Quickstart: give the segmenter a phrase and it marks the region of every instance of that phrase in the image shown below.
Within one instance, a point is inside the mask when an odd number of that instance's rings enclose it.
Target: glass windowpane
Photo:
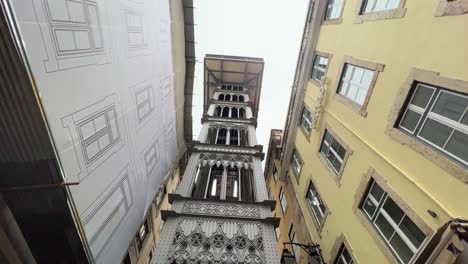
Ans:
[[[397,204],[395,204],[393,200],[392,200],[389,196],[385,202],[385,206],[384,204],[383,208],[396,224],[399,224],[405,214],[404,213]]]
[[[418,84],[416,88],[415,89],[414,95],[411,101],[411,104],[418,106],[424,109],[426,108],[430,100],[433,93],[434,93],[434,89],[428,87],[423,85]]]
[[[408,109],[405,114],[400,124],[400,126],[405,128],[409,130],[410,131],[414,131],[418,123],[421,118],[421,114],[420,114]]]
[[[432,111],[455,121],[459,121],[468,106],[468,98],[464,97],[454,94],[441,91],[439,96],[432,109]]]
[[[455,131],[452,136],[447,145],[445,149],[446,150],[452,154],[458,157],[467,163],[468,163],[468,134],[463,133],[459,131]]]
[[[399,227],[401,230],[416,248],[419,248],[424,240],[425,240],[426,236],[411,219],[407,216],[406,215]]]
[[[398,234],[396,233],[392,239],[391,238],[390,244],[394,251],[404,263],[408,263],[410,261],[414,254],[408,246]]]
[[[374,222],[374,223],[378,228],[382,234],[386,239],[387,240],[389,240],[393,234],[395,230],[394,229],[385,217],[381,214],[379,214]]]
[[[453,129],[447,126],[432,119],[428,118],[426,122],[422,128],[419,134],[419,136],[426,139],[427,140],[440,147],[443,147],[445,143],[449,137]]]

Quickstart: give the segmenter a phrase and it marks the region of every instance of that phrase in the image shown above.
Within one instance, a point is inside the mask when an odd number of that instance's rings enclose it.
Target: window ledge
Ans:
[[[358,24],[369,21],[383,20],[388,19],[393,19],[400,18],[404,17],[406,12],[406,8],[398,8],[396,9],[388,10],[363,14],[358,15],[353,22]]]
[[[468,13],[468,0],[439,0],[439,4],[435,12],[434,16],[438,17],[443,16],[449,16],[460,15]]]
[[[360,105],[348,98],[338,93],[334,93],[333,98],[334,99],[339,102],[343,104],[355,112],[359,114],[363,117],[367,117],[367,113],[368,114],[365,108],[365,107]]]
[[[341,16],[340,18],[332,19],[323,20],[322,23],[322,25],[334,25],[341,24],[343,19],[342,18]]]

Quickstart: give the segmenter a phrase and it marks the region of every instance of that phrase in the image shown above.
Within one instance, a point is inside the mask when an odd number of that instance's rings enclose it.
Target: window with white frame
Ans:
[[[116,117],[116,113],[114,107],[110,107],[97,113],[81,122],[77,125],[82,146],[84,151],[86,163],[89,165],[103,154],[115,144],[119,139],[119,135]]]
[[[341,17],[341,15],[343,8],[344,0],[329,0],[327,4],[327,7],[325,15],[325,20],[337,19],[337,18]]]
[[[325,215],[327,209],[319,194],[318,193],[316,188],[312,182],[310,182],[308,190],[306,197],[309,205],[313,213],[314,218],[317,223],[319,226],[321,225]]]
[[[292,155],[291,162],[291,166],[293,170],[293,171],[297,178],[300,175],[302,167],[302,161],[297,151],[298,150],[294,150]]]
[[[372,70],[346,63],[344,67],[343,74],[341,78],[338,93],[353,101],[359,105],[363,105],[372,82],[375,72]]]
[[[287,201],[283,191],[283,188],[281,187],[279,195],[279,198],[283,214],[286,212],[287,206]]]
[[[345,158],[346,152],[346,148],[341,145],[328,130],[325,130],[323,140],[320,149],[321,154],[327,161],[331,166],[335,172],[339,173],[343,164]]]
[[[362,14],[377,12],[395,9],[398,8],[399,4],[400,4],[400,0],[365,0],[362,9]]]
[[[454,92],[425,84],[417,83],[415,86],[408,103],[399,122],[398,127],[427,145],[433,148],[461,164],[468,167],[468,95]]]
[[[320,82],[322,82],[325,76],[328,63],[328,58],[322,56],[316,55],[314,59],[313,65],[312,67],[311,78]]]
[[[152,97],[152,87],[149,85],[145,87],[136,92],[136,101],[138,118],[140,122],[144,120],[153,110]]]
[[[342,244],[339,253],[336,258],[334,262],[334,264],[354,264],[354,261],[351,255],[348,250],[344,244]]]
[[[394,254],[400,263],[409,263],[414,256],[418,251],[426,238],[425,233],[416,225],[393,199],[373,180],[361,206],[361,209],[384,241]]]
[[[304,106],[302,112],[301,123],[301,127],[308,133],[312,132],[311,131],[311,127],[313,119],[313,118],[310,111]]]

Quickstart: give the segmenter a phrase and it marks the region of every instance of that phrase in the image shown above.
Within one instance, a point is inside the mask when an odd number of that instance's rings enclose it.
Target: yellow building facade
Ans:
[[[312,241],[320,245],[325,263],[454,263],[455,259],[467,261],[466,239],[450,237],[442,241],[439,236],[446,230],[444,225],[466,228],[468,185],[468,40],[468,1],[426,0],[384,0],[366,1],[358,0],[336,1],[330,0],[311,3],[307,18],[282,147],[280,167],[287,168],[280,173],[280,180],[292,183],[292,192],[300,207]],[[447,246],[454,253],[448,255]]]

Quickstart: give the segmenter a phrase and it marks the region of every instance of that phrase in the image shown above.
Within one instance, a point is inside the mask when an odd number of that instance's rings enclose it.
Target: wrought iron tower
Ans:
[[[190,149],[191,155],[182,180],[175,194],[170,195],[171,210],[162,212],[165,222],[161,235],[161,242],[152,263],[279,263],[276,244],[275,228],[280,220],[271,216],[271,211],[275,205],[275,200],[269,200],[261,164],[264,155],[262,146],[258,145],[255,133],[264,63],[261,58],[214,55],[206,55],[204,61],[204,114],[202,120],[203,125],[197,141],[192,142]]]

